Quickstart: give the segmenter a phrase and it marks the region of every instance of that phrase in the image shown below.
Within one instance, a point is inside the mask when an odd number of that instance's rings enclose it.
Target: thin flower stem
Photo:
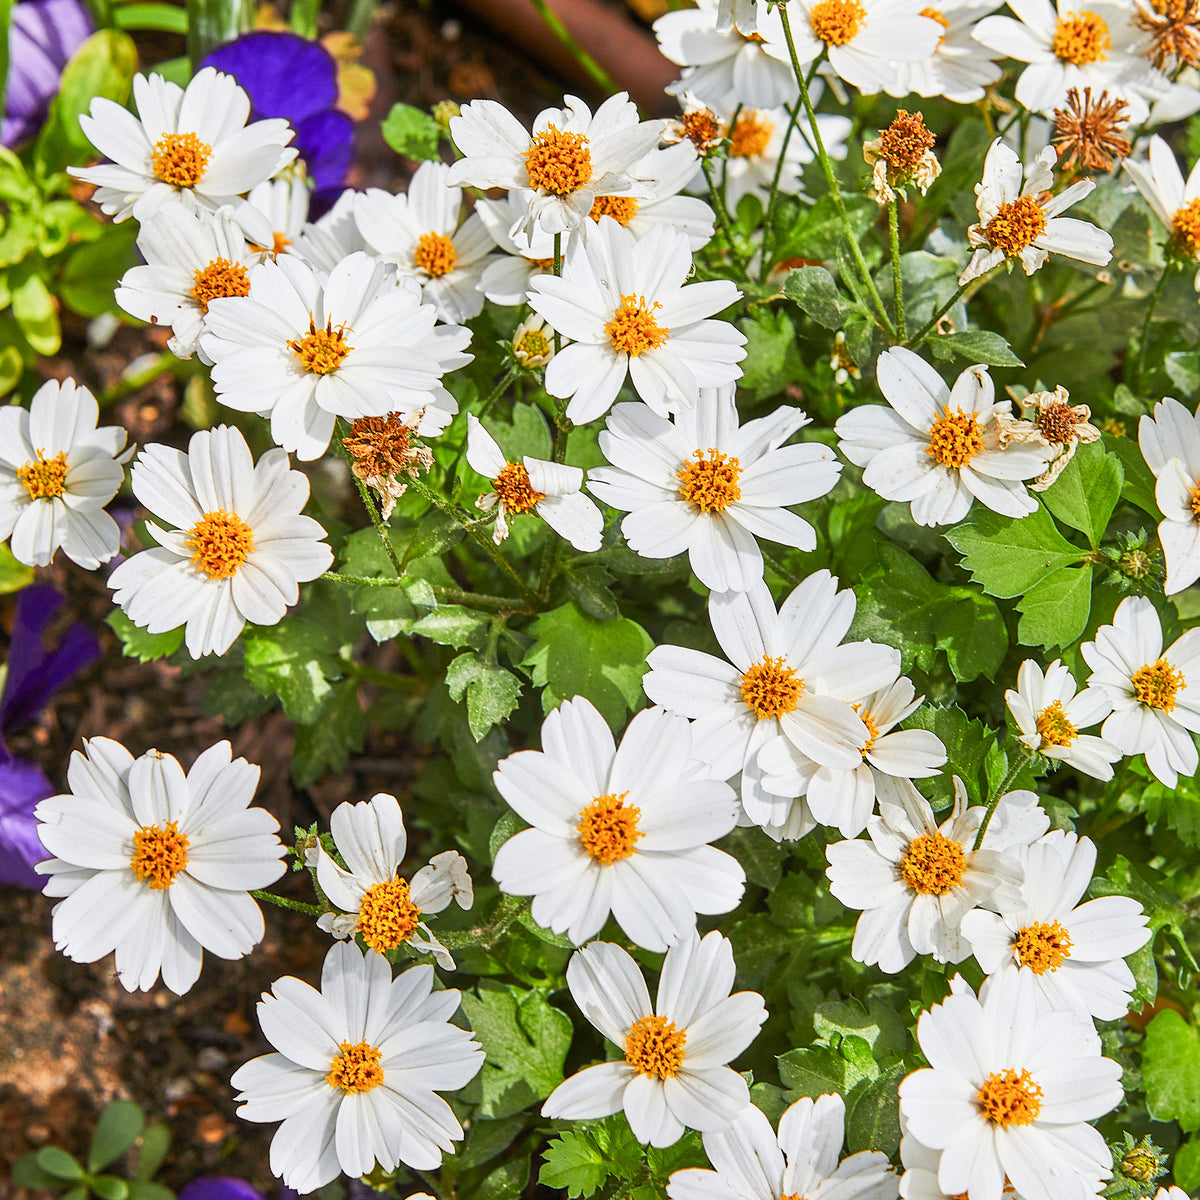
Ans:
[[[1005,266],[1005,261],[1001,261],[985,273],[959,285],[955,292],[951,295],[918,332],[903,344],[910,348],[916,348],[933,332],[940,321],[960,299],[964,299],[964,303]]]
[[[749,265],[739,252],[734,241],[734,229],[732,219],[727,207],[723,190],[715,179],[715,172],[710,158],[706,155],[701,157],[701,166],[707,182],[717,224],[725,238],[729,248],[730,256],[744,277],[749,277]]]
[[[904,344],[907,335],[903,295],[903,286],[900,251],[898,199],[893,198],[888,204],[890,252],[892,267],[896,330],[899,341]]]
[[[600,64],[580,46],[559,17],[549,7],[545,0],[530,0],[543,21],[598,87],[609,96],[621,90]]]
[[[352,660],[342,659],[341,664],[342,669],[357,680],[398,691],[427,690],[429,685],[426,680],[413,676],[407,676],[385,671]]]
[[[312,915],[320,915],[324,910],[319,906],[293,900],[282,897],[261,889],[252,889],[249,894],[257,899],[271,903],[279,907]]]
[[[111,387],[102,392],[97,398],[99,406],[103,408],[129,395],[145,386],[163,374],[174,371],[183,367],[186,374],[186,365],[172,354],[165,352],[154,357],[151,362],[134,373],[121,378]]]
[[[994,813],[999,801],[1007,792],[1009,787],[1025,767],[1031,762],[1035,755],[1035,751],[1023,746],[1023,751],[1008,771],[999,785],[994,789],[987,802],[987,807],[973,846],[974,851],[980,849]]]
[[[1134,377],[1135,390],[1139,395],[1142,391],[1147,359],[1150,326],[1170,270],[1170,263],[1163,270],[1150,297],[1139,340],[1139,348]]]
[[[511,367],[495,386],[483,402],[476,414],[481,421],[493,404],[501,397],[518,374],[518,367]]]
[[[798,58],[786,5],[779,5],[777,9],[780,15],[794,73],[800,88],[800,96],[813,136],[813,145],[827,181],[830,196],[843,228],[848,249],[862,281],[876,308],[879,322],[891,342],[895,342],[895,331],[877,286],[863,256],[861,248],[854,234],[831,160],[825,148],[805,76]]]
[[[403,575],[403,569],[391,539],[387,523],[383,519],[370,494],[369,487],[357,476],[352,474],[363,503],[378,534],[385,550],[398,576]]]

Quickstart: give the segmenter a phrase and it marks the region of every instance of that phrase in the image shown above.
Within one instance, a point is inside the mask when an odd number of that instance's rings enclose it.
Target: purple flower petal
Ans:
[[[15,758],[0,767],[0,883],[41,891],[47,880],[33,871],[33,864],[50,857],[39,841],[37,830],[38,824],[32,813],[37,802],[56,793],[53,785],[37,766],[20,758]]]
[[[94,27],[86,10],[79,0],[27,0],[15,6],[12,12],[10,35],[10,69],[0,141],[7,146],[14,145],[37,132],[45,118],[49,103],[58,90],[62,69],[75,50],[93,31]]]
[[[244,1180],[234,1177],[209,1176],[197,1178],[185,1186],[178,1194],[178,1200],[267,1200],[263,1193]]]
[[[354,159],[355,149],[354,123],[347,114],[334,110],[329,110],[306,118],[297,125],[294,143],[307,164],[309,174],[315,184],[314,207],[319,208],[319,202],[325,193],[333,192],[330,207],[341,193],[343,181]]]

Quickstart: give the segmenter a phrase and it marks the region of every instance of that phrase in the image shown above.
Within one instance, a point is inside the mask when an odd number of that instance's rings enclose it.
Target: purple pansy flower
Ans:
[[[337,198],[356,151],[353,119],[335,108],[338,96],[338,67],[324,46],[288,32],[260,31],[246,34],[216,49],[202,63],[234,76],[251,97],[254,119],[282,117],[290,121],[295,131],[295,144],[314,182],[313,209],[316,214],[332,205]]]
[[[75,50],[93,31],[94,27],[85,7],[77,0],[27,0],[12,9],[9,48],[9,73],[0,140],[5,146],[12,146],[35,134],[44,122],[50,101],[58,91],[63,68]]]
[[[18,595],[3,687],[0,691],[0,882],[42,891],[46,879],[33,871],[33,864],[48,857],[39,840],[33,810],[37,802],[56,793],[54,787],[37,765],[12,755],[3,736],[34,719],[58,688],[101,656],[98,639],[80,622],[70,625],[55,648],[47,650],[41,635],[65,600],[52,586],[36,584],[24,588]]]
[[[177,1200],[268,1200],[266,1195],[246,1181],[236,1177],[216,1176],[203,1176],[192,1181],[181,1190]],[[280,1200],[298,1200],[298,1193],[291,1188],[281,1187],[279,1193]]]

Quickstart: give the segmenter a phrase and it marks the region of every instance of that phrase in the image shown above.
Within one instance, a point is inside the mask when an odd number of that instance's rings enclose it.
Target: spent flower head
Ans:
[[[1068,88],[1066,107],[1054,109],[1055,126],[1051,140],[1058,152],[1060,169],[1068,173],[1077,167],[1084,172],[1111,171],[1115,160],[1124,159],[1130,152],[1130,142],[1122,136],[1128,124],[1129,114],[1127,102],[1119,96],[1109,100],[1108,91],[1102,91],[1097,99],[1093,100],[1092,88],[1084,87],[1082,101],[1078,88]]]
[[[349,436],[340,439],[351,458],[351,469],[356,478],[379,493],[382,502],[381,514],[385,522],[390,516],[396,501],[408,489],[401,477],[416,478],[421,471],[428,471],[433,465],[432,451],[417,440],[417,432],[424,415],[423,408],[403,419],[396,411],[383,416],[356,417],[351,423]]]
[[[869,164],[873,164],[871,195],[881,204],[893,202],[897,197],[897,189],[902,190],[910,185],[915,186],[923,196],[941,171],[940,163],[932,151],[936,138],[925,125],[923,115],[901,109],[889,126],[882,130],[879,137],[865,143],[863,149],[864,157]]]

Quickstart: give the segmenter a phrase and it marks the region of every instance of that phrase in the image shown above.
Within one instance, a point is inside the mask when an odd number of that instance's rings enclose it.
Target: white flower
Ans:
[[[446,185],[450,168],[443,163],[423,162],[412,177],[406,194],[393,195],[375,187],[357,196],[353,214],[369,251],[382,261],[395,264],[400,273],[417,279],[428,302],[434,304],[442,321],[457,324],[480,314],[484,299],[478,285],[486,268],[494,261],[495,242],[483,220],[474,213],[460,224],[463,189]]]
[[[853,935],[852,954],[856,960],[894,974],[902,969],[918,954],[930,954],[938,962],[961,962],[971,951],[959,928],[964,916],[979,904],[995,904],[998,897],[1012,899],[1023,875],[1010,847],[1031,842],[1047,830],[1048,820],[1032,792],[1010,792],[1001,797],[979,850],[973,848],[986,809],[981,805],[969,807],[965,789],[956,776],[954,809],[939,827],[929,804],[907,780],[879,780],[879,814],[868,819],[869,840],[844,841],[826,847],[831,893],[848,907],[863,910]]]
[[[552,234],[573,231],[587,217],[597,196],[626,193],[636,179],[635,165],[658,143],[663,121],[639,122],[637,108],[623,91],[608,98],[593,115],[582,99],[567,95],[564,109],[546,109],[534,120],[532,136],[500,103],[487,100],[471,101],[450,122],[451,136],[464,157],[452,165],[447,180],[453,186],[501,187],[533,193],[523,225],[527,234],[537,226]]]
[[[972,1200],[999,1200],[1007,1178],[1024,1200],[1093,1200],[1099,1180],[1111,1175],[1111,1156],[1101,1133],[1087,1123],[1113,1109],[1122,1099],[1120,1064],[1101,1056],[1101,1042],[1091,1025],[1069,1012],[1048,1010],[1041,1004],[1030,977],[1014,973],[986,981],[978,998],[956,976],[950,997],[921,1016],[916,1035],[930,1067],[910,1074],[900,1085],[900,1108],[912,1138],[941,1153],[937,1183],[948,1195],[965,1194]]]
[[[1182,259],[1200,261],[1200,160],[1195,163],[1185,179],[1178,163],[1168,144],[1157,134],[1151,137],[1147,161],[1141,163],[1127,157],[1122,164],[1133,179],[1146,202],[1169,232],[1169,250]],[[1200,269],[1195,276],[1196,287],[1200,291]]]
[[[1102,725],[1101,735],[1126,755],[1144,754],[1153,775],[1168,787],[1176,786],[1178,774],[1195,775],[1199,759],[1191,733],[1200,731],[1200,690],[1193,686],[1200,681],[1200,629],[1189,630],[1163,651],[1160,619],[1149,600],[1143,597],[1126,597],[1117,608],[1113,623],[1098,628],[1095,641],[1082,644],[1081,653],[1092,671],[1087,683],[1104,689],[1115,709]]]
[[[758,0],[717,0],[717,15],[716,26],[719,31],[726,31],[735,25],[747,34],[754,34],[757,30]]]
[[[46,566],[60,547],[73,562],[92,570],[118,553],[121,533],[114,519],[103,509],[120,488],[124,475],[126,431],[119,426],[97,427],[99,408],[89,389],[69,379],[45,381],[34,395],[28,410],[11,404],[0,407],[0,541],[8,537],[14,558],[30,566]]]
[[[693,266],[687,235],[666,224],[656,225],[639,239],[606,216],[585,239],[574,239],[568,248],[561,277],[541,274],[530,281],[529,305],[573,344],[563,347],[546,369],[545,388],[552,396],[571,399],[565,415],[576,424],[584,424],[606,413],[627,377],[640,397],[660,416],[695,405],[700,387],[731,383],[743,374],[738,362],[745,357],[746,337],[729,321],[706,319],[739,300],[741,293],[729,279],[686,283]]]
[[[186,645],[193,658],[227,651],[248,621],[259,626],[275,625],[298,599],[298,583],[315,579],[332,564],[332,551],[322,540],[325,530],[313,519],[299,514],[309,496],[308,480],[301,472],[290,470],[285,452],[269,449],[255,465],[243,435],[235,428],[222,426],[192,434],[187,454],[162,444],[145,447],[131,471],[132,488],[139,501],[171,528],[148,522],[146,527],[159,544],[122,562],[109,577],[115,601],[132,621],[152,633],[163,633],[186,623]]]
[[[627,514],[620,527],[631,549],[646,558],[663,558],[686,552],[697,578],[713,591],[744,590],[763,577],[763,561],[757,537],[810,551],[815,545],[813,526],[786,507],[824,496],[834,487],[840,467],[830,449],[815,441],[787,446],[782,443],[811,420],[799,409],[785,406],[739,427],[733,387],[701,389],[695,406],[669,421],[638,404],[620,404],[613,410],[598,441],[610,467],[592,468],[587,479],[590,492]]]
[[[968,241],[975,250],[958,282],[963,285],[1009,258],[1018,258],[1027,276],[1043,266],[1050,252],[1101,266],[1110,262],[1113,246],[1111,235],[1089,222],[1058,215],[1090,193],[1096,187],[1094,179],[1080,179],[1055,196],[1050,193],[1057,153],[1053,146],[1045,146],[1030,164],[1023,167],[1016,151],[999,137],[992,142],[985,160],[981,182],[976,187],[979,222],[968,229]]]
[[[285,254],[251,269],[249,295],[211,301],[200,348],[213,361],[212,382],[221,402],[237,410],[269,415],[275,443],[309,461],[327,449],[337,417],[384,416],[394,411],[406,418],[424,408],[420,434],[441,433],[458,406],[440,382],[444,373],[466,364],[472,357],[464,353],[471,331],[456,325],[435,326],[435,306],[422,303],[420,289],[413,279],[395,279],[394,270],[359,251],[342,260],[324,281],[299,257]]]
[[[479,287],[486,299],[501,305],[522,305],[526,303],[530,276],[552,270],[555,236],[538,228],[527,234],[521,227],[528,209],[527,205],[514,196],[493,200],[481,198],[475,203],[475,214],[480,217],[494,241],[505,254],[494,257],[482,272]]]
[[[898,99],[912,93],[925,97],[941,97],[959,104],[975,103],[983,98],[986,89],[999,80],[1002,74],[1001,67],[973,35],[977,22],[1000,6],[995,0],[939,0],[937,7],[923,7],[921,15],[934,19],[944,28],[932,56],[919,61],[895,63],[895,77],[882,89]]]
[[[453,958],[422,921],[423,915],[440,913],[453,899],[465,910],[473,904],[473,888],[464,857],[452,850],[437,855],[409,881],[397,876],[408,846],[400,805],[394,797],[380,792],[364,802],[339,804],[329,820],[333,841],[347,868],[343,870],[318,842],[316,863],[317,879],[322,891],[342,913],[325,913],[317,924],[340,939],[360,933],[366,946],[382,955],[406,943],[419,951],[430,952],[444,969],[454,969]]]
[[[1112,765],[1121,758],[1121,751],[1100,737],[1078,733],[1080,729],[1099,722],[1112,711],[1111,702],[1102,690],[1090,687],[1079,693],[1069,669],[1057,659],[1044,671],[1032,660],[1025,660],[1019,667],[1017,689],[1005,691],[1006,703],[1020,732],[1020,742],[1048,758],[1063,762],[1097,779],[1108,780],[1113,777]]]
[[[711,777],[687,721],[655,707],[633,717],[618,748],[601,715],[585,697],[575,697],[548,715],[542,726],[542,751],[520,751],[502,760],[493,776],[497,789],[517,814],[534,826],[509,839],[496,854],[492,873],[504,893],[534,896],[531,913],[535,922],[580,943],[599,932],[611,913],[632,942],[658,952],[694,931],[696,914],[727,913],[737,906],[744,890],[744,872],[735,858],[707,844],[733,830],[738,809],[731,787]]]
[[[492,540],[498,545],[507,537],[509,516],[533,511],[578,551],[595,551],[601,547],[604,517],[592,500],[582,493],[583,474],[580,468],[525,456],[520,464],[508,461],[497,443],[472,414],[468,414],[467,462],[475,471],[493,481],[495,490],[477,501],[478,507],[485,511],[499,507]]]
[[[911,350],[896,346],[879,356],[876,380],[892,410],[878,406],[861,406],[840,417],[836,424],[840,451],[854,464],[865,468],[862,481],[887,500],[910,501],[912,517],[920,525],[954,524],[965,518],[975,498],[1002,515],[1021,517],[1036,511],[1037,502],[1020,482],[1038,475],[1053,452],[1045,446],[1011,446],[1001,450],[994,398],[994,385],[985,365],[975,365],[961,372],[951,390],[936,371]]]
[[[1088,86],[1096,96],[1106,91],[1127,101],[1134,122],[1143,121],[1149,111],[1143,93],[1162,91],[1166,80],[1138,55],[1139,34],[1133,22],[1134,6],[1093,0],[1077,3],[1067,0],[1019,0],[1009,6],[1019,19],[993,15],[980,22],[974,34],[978,41],[1004,56],[1028,63],[1016,84],[1015,99],[1031,112],[1048,115],[1065,104],[1068,90],[1073,87],[1081,93]]]
[[[1186,1192],[1181,1188],[1177,1186],[1173,1186],[1169,1188],[1160,1188],[1155,1195],[1154,1200],[1190,1200]]]
[[[999,972],[1030,974],[1038,993],[1050,1008],[1071,1010],[1082,1020],[1119,1020],[1128,1011],[1135,979],[1124,958],[1149,942],[1151,934],[1141,905],[1132,898],[1113,895],[1080,903],[1091,882],[1096,862],[1095,843],[1072,833],[1052,831],[1031,846],[1012,849],[1025,870],[1018,904],[997,903],[998,913],[975,911],[963,918],[962,930],[982,968],[990,975]]]
[[[127,270],[115,292],[116,303],[128,313],[151,324],[170,328],[173,335],[167,345],[175,356],[188,359],[196,350],[211,300],[250,294],[249,269],[258,258],[248,247],[241,227],[231,219],[232,209],[224,208],[215,213],[172,204],[165,205],[141,226],[136,244],[145,263]]]
[[[199,71],[184,89],[158,75],[134,76],[133,89],[139,117],[105,97],[92,99],[90,115],[80,115],[79,126],[98,151],[112,160],[110,164],[68,170],[71,175],[97,186],[95,201],[118,222],[131,216],[146,222],[163,202],[184,195],[211,209],[234,201],[252,187],[274,175],[296,157],[297,149],[287,146],[293,135],[287,120],[276,118],[246,124],[251,110],[250,98],[233,77],[209,67]]]
[[[867,642],[841,644],[853,619],[856,599],[851,589],[840,590],[827,570],[810,575],[788,596],[777,615],[768,587],[760,580],[744,591],[712,592],[708,610],[716,638],[730,661],[680,646],[658,646],[650,655],[642,686],[652,700],[695,721],[693,736],[718,777],[727,778],[741,772],[741,801],[748,817],[775,837],[797,838],[812,828],[812,818],[803,804],[792,801],[804,788],[788,791],[774,789],[764,780],[760,751],[781,735],[804,750],[811,772],[826,763],[852,770],[861,764],[869,730],[851,705],[894,680],[899,670],[899,653],[892,648]]]
[[[1164,589],[1167,595],[1177,594],[1200,579],[1200,405],[1195,416],[1175,399],[1168,397],[1156,404],[1153,414],[1142,415],[1139,425],[1139,445],[1145,460],[1156,477],[1156,500],[1165,517],[1158,527],[1158,536],[1164,551],[1166,570]]]
[[[348,189],[343,191],[331,209],[315,222],[306,222],[292,241],[289,252],[302,258],[320,275],[328,276],[342,260],[354,253],[366,250],[366,245],[356,222],[354,213],[358,192]]]
[[[260,769],[231,754],[230,742],[222,741],[202,752],[186,774],[176,759],[153,749],[135,760],[118,742],[96,737],[72,755],[68,773],[70,792],[41,801],[35,809],[39,839],[52,857],[35,868],[48,877],[45,894],[63,898],[52,911],[55,946],[76,962],[93,962],[115,951],[117,975],[126,990],[148,990],[159,977],[175,994],[186,994],[199,977],[203,949],[227,960],[247,955],[264,935],[263,917],[249,890],[267,887],[285,873],[277,820],[264,809],[250,806]]]
[[[586,1068],[557,1087],[543,1105],[542,1116],[571,1120],[590,1120],[623,1110],[637,1140],[661,1148],[675,1143],[688,1127],[711,1133],[726,1127],[751,1104],[745,1080],[726,1064],[746,1050],[768,1016],[759,993],[744,991],[729,995],[735,978],[732,944],[715,931],[700,939],[694,932],[667,950],[653,1007],[640,969],[628,952],[610,943],[594,942],[573,954],[567,969],[567,984],[582,1013],[602,1034],[624,1052],[624,1058]]]
[[[668,1200],[777,1200],[790,1195],[810,1200],[897,1200],[897,1180],[884,1153],[863,1151],[838,1162],[844,1138],[845,1104],[840,1094],[800,1099],[782,1114],[777,1135],[761,1111],[751,1105],[729,1128],[703,1134],[704,1149],[716,1171],[691,1169],[673,1172],[667,1185]]]
[[[531,314],[519,323],[513,334],[511,344],[513,357],[517,364],[526,369],[533,370],[544,367],[554,356],[556,352],[554,344],[554,330],[537,314]]]
[[[233,218],[242,229],[246,238],[260,254],[279,254],[290,250],[308,222],[311,192],[302,163],[296,163],[279,177],[268,180],[251,188],[245,200],[234,206]]]
[[[238,1115],[250,1121],[282,1121],[271,1142],[270,1168],[286,1185],[306,1194],[334,1180],[340,1172],[355,1179],[379,1167],[392,1172],[402,1163],[418,1171],[434,1171],[464,1132],[448,1103],[436,1092],[461,1089],[478,1073],[485,1055],[468,1031],[448,1022],[460,1005],[458,989],[432,990],[435,975],[431,966],[413,966],[393,979],[387,960],[370,950],[365,955],[350,941],[333,945],[324,959],[320,991],[289,975],[276,980],[257,1006],[262,1033],[279,1052],[257,1057],[234,1072],[231,1083],[240,1090]]]

